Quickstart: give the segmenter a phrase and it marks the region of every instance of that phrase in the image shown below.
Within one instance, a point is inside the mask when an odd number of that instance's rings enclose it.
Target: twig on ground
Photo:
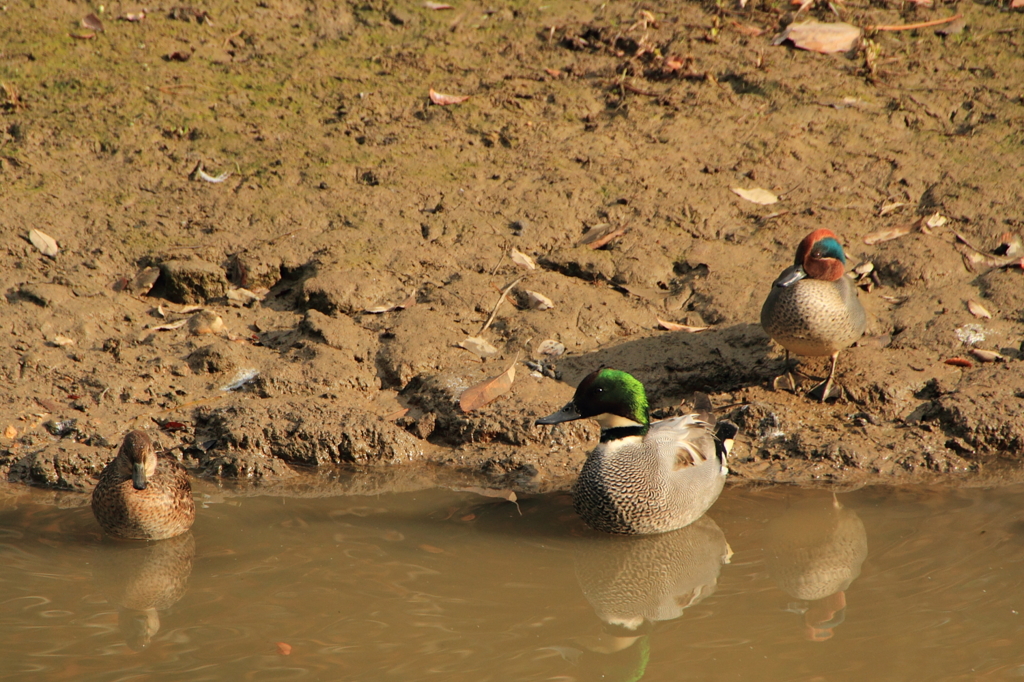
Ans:
[[[913,30],[946,24],[957,20],[963,17],[963,14],[957,14],[947,18],[913,24],[881,26],[871,26],[866,30],[873,31],[900,31]]]
[[[525,275],[518,278],[508,285],[502,291],[500,296],[493,308],[487,320],[476,335],[481,336],[486,329],[491,325],[502,302],[511,289],[525,278]]]

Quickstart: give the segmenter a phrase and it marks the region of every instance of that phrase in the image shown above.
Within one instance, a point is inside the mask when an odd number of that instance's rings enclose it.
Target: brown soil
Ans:
[[[700,390],[743,428],[732,464],[737,479],[835,485],[948,481],[963,484],[1017,480],[1024,449],[1024,271],[998,265],[1024,220],[1021,16],[980,4],[962,6],[967,25],[960,33],[877,32],[853,55],[822,55],[770,44],[787,8],[763,2],[738,10],[673,0],[653,6],[575,2],[475,4],[435,12],[416,3],[271,0],[245,6],[213,0],[195,9],[154,10],[139,23],[102,13],[104,32],[81,26],[85,4],[8,4],[0,30],[0,239],[7,256],[0,264],[0,367],[0,469],[10,481],[86,491],[129,428],[156,429],[197,474],[261,479],[274,486],[313,467],[424,462],[432,470],[532,491],[565,488],[597,433],[592,423],[540,429],[531,422],[566,402],[579,378],[602,364],[629,370],[645,382],[660,415]],[[757,324],[761,302],[803,235],[820,226],[840,234],[852,265],[872,261],[877,281],[860,294],[873,319],[863,342],[840,357],[841,398],[826,405],[770,388],[783,358]],[[875,2],[836,5],[857,26],[902,24],[950,16],[955,8]],[[514,365],[513,389],[478,411],[458,408],[461,391]],[[521,277],[483,335],[499,354],[484,361],[455,344],[480,332],[505,287]],[[764,207],[735,196],[732,187],[771,189],[783,201]],[[625,231],[597,250],[577,242],[604,224]],[[31,228],[55,237],[62,250],[50,259],[28,241]],[[910,226],[910,234],[871,246],[863,239],[874,232]],[[427,89],[471,97],[452,107],[430,104]],[[701,333],[661,331],[657,319],[711,328]],[[537,348],[551,338],[568,349],[559,359],[541,358]],[[999,352],[1005,361],[984,363],[972,357],[970,345]],[[537,260],[539,268],[525,271],[509,257],[513,248]],[[553,309],[530,309],[528,289],[550,298]],[[824,359],[803,359],[806,373],[821,376]],[[982,303],[992,319],[973,317],[967,301]],[[953,356],[972,359],[970,368],[943,363]],[[224,387],[255,372],[255,378],[229,392]],[[365,310],[403,303],[405,308],[375,314]],[[834,20],[826,5],[809,15]]]

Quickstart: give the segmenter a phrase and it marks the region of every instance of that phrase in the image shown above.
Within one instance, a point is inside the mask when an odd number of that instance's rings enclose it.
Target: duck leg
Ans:
[[[790,362],[790,354],[788,349],[785,349],[785,360],[784,364],[785,374],[776,377],[773,381],[773,390],[784,390],[796,392],[797,386],[796,381],[792,373],[793,367]]]
[[[839,350],[831,354],[831,367],[827,379],[809,392],[808,395],[811,396],[821,389],[821,393],[820,402],[823,403],[831,397],[838,397],[842,394],[842,389],[838,385],[834,385],[833,380],[835,372]],[[833,395],[833,390],[837,392]]]

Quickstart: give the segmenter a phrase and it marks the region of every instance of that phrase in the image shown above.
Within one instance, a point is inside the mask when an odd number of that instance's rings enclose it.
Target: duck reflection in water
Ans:
[[[845,619],[846,591],[859,574],[868,551],[866,531],[860,517],[852,510],[843,506],[834,494],[797,502],[783,514],[769,523],[766,530],[765,558],[769,574],[783,592],[802,602],[790,605],[790,610],[803,614],[805,638],[811,641],[826,641],[834,635],[834,630]]]
[[[171,539],[141,544],[107,540],[98,549],[96,564],[95,582],[110,602],[119,606],[119,627],[130,649],[139,651],[147,647],[160,628],[159,612],[171,608],[185,593],[188,579],[191,573],[195,552],[195,540],[189,532]]]
[[[606,656],[582,656],[584,668],[599,667],[605,677],[619,677],[611,671],[617,668],[624,678],[639,679],[647,665],[649,650],[649,635],[655,623],[679,618],[686,610],[714,593],[722,565],[730,562],[732,552],[720,528],[711,518],[704,516],[685,528],[659,535],[622,537],[589,537],[578,540],[574,558],[577,579],[586,599],[604,624],[599,634],[575,638],[576,642],[589,652]]]

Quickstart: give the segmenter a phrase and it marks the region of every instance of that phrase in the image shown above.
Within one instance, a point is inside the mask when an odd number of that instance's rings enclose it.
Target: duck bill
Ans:
[[[774,282],[774,286],[779,287],[789,287],[808,276],[802,265],[785,272]]]
[[[133,464],[132,482],[133,486],[136,490],[145,490],[147,486],[147,477],[145,464],[141,462]]]
[[[574,402],[568,402],[562,409],[542,418],[537,419],[535,425],[551,425],[581,419],[582,416]]]

